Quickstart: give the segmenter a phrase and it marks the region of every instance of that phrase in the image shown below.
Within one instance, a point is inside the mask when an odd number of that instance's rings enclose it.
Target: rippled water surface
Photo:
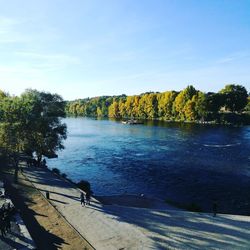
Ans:
[[[96,195],[103,195],[128,193],[145,194],[183,204],[195,203],[205,210],[209,210],[213,199],[217,199],[221,212],[250,213],[250,126],[237,128],[217,126],[208,126],[185,124],[172,124],[160,122],[147,122],[142,125],[125,125],[116,121],[81,118],[69,118],[65,119],[68,128],[68,137],[65,143],[65,150],[61,151],[57,159],[47,160],[50,168],[57,167],[75,181],[82,179],[89,180]]]

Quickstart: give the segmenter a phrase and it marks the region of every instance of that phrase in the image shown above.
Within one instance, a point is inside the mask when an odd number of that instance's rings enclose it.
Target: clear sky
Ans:
[[[103,95],[132,94],[138,94],[148,91],[180,90],[190,84],[203,91],[217,91],[230,83],[244,85],[250,92],[250,0],[115,0],[7,0],[0,0],[0,89],[18,95],[28,88],[43,90],[62,95],[66,100]]]

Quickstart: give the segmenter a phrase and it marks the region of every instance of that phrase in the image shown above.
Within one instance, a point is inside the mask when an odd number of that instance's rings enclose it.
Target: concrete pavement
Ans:
[[[50,201],[74,228],[98,250],[105,249],[109,250],[116,249],[203,249],[250,249],[250,217],[245,216],[227,215],[220,214],[214,218],[210,214],[200,213],[194,213],[177,210],[163,209],[141,208],[113,205],[103,205],[95,199],[92,199],[90,206],[84,207],[80,206],[80,191],[70,183],[60,178],[47,169],[35,168],[26,168],[25,175],[33,184],[38,189],[45,195],[46,190],[50,192]]]

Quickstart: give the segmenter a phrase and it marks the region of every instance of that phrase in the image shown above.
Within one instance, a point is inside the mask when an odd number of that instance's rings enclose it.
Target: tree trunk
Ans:
[[[14,176],[14,182],[17,183],[18,182],[18,178],[19,164],[19,160],[18,159],[14,159],[14,165],[15,169]]]
[[[42,155],[38,155],[37,157],[37,161],[39,168],[41,165]]]

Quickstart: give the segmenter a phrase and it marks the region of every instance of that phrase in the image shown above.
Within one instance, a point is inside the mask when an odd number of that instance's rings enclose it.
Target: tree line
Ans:
[[[201,121],[212,121],[220,123],[236,123],[234,122],[246,123],[249,119],[247,114],[250,110],[250,100],[246,88],[240,85],[227,85],[217,93],[211,92],[205,93],[195,89],[191,84],[181,91],[168,91],[160,93],[149,92],[138,95],[128,96],[124,95],[116,96],[105,96],[82,99],[67,102],[66,107],[66,111],[67,115],[79,116],[102,117],[108,117],[120,119],[126,119],[130,118],[141,119],[157,119],[171,121],[186,121],[190,122]]]
[[[50,157],[56,157],[56,151],[64,148],[63,145],[63,140],[66,139],[67,133],[66,125],[61,122],[61,117],[65,117],[65,103],[59,95],[28,89],[20,96],[12,96],[0,90],[0,157],[5,157],[9,160],[13,160],[12,164],[18,169],[18,163],[22,155],[36,158],[39,164],[43,156]]]

